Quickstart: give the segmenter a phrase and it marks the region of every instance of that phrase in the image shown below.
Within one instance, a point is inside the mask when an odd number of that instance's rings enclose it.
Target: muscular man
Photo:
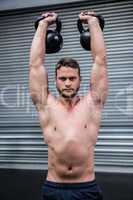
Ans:
[[[63,58],[57,63],[55,71],[56,86],[59,93],[58,97],[53,96],[50,92],[48,86],[48,75],[44,66],[45,44],[46,33],[48,26],[56,20],[57,14],[48,12],[41,15],[45,16],[44,20],[40,21],[38,28],[34,36],[32,43],[30,55],[30,94],[39,114],[40,123],[45,141],[48,146],[48,173],[43,188],[43,200],[100,200],[102,199],[101,191],[95,179],[94,164],[94,152],[101,120],[101,112],[107,96],[108,88],[106,60],[106,49],[102,32],[94,12],[87,11],[85,15],[82,11],[79,16],[83,22],[88,24],[91,36],[91,49],[94,62],[91,73],[90,86],[90,91],[83,97],[79,97],[77,94],[80,84],[81,79],[80,74],[80,69],[77,61],[71,58]]]

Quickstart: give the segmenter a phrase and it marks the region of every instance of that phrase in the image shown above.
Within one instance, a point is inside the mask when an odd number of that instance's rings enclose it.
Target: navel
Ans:
[[[56,127],[54,127],[54,131],[56,131]]]
[[[70,172],[72,170],[72,166],[69,166],[68,169]]]
[[[87,128],[87,124],[86,125],[85,123],[84,128]]]

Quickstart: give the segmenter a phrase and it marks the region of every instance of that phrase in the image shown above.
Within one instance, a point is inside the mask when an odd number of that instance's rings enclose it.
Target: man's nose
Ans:
[[[65,86],[69,87],[71,85],[71,81],[68,79],[66,79],[65,84]]]

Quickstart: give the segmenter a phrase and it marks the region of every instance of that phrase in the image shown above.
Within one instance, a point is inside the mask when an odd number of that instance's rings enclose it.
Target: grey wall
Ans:
[[[54,66],[60,58],[66,56],[75,58],[79,63],[81,67],[81,76],[83,77],[80,92],[81,96],[85,94],[89,86],[89,79],[91,67],[91,54],[81,48],[79,40],[79,34],[77,30],[77,17],[80,10],[93,9],[104,16],[106,21],[104,31],[104,35],[107,46],[108,66],[108,70],[110,86],[108,98],[102,114],[102,120],[97,143],[95,150],[95,163],[96,171],[115,171],[133,172],[133,106],[132,102],[133,80],[133,42],[132,44],[133,33],[132,29],[133,25],[133,4],[128,0],[115,3],[110,3],[96,4],[102,1],[86,1],[86,3],[81,3],[65,6],[58,8],[54,6],[49,10],[56,10],[62,21],[62,34],[64,42],[61,51],[56,54],[46,56],[45,65],[47,68],[49,76],[49,88],[52,93],[58,95],[54,83]],[[0,25],[1,29],[0,34],[0,167],[12,168],[47,169],[47,145],[43,142],[42,133],[36,110],[29,96],[28,83],[28,74],[29,52],[33,35],[34,35],[34,19],[43,9],[47,9],[45,6],[36,10],[32,9],[26,9],[9,12],[4,12],[0,16]]]
[[[25,0],[0,0],[0,11],[7,10],[17,9],[28,8],[34,7],[45,6],[55,5],[59,4],[72,3],[78,2],[82,2],[85,0],[50,0],[52,1],[46,0],[27,0],[29,1]]]
[[[78,3],[80,7],[80,4],[84,2],[85,3],[90,3],[88,4],[92,3],[93,5],[93,1],[91,0],[27,0],[29,1],[25,0],[0,0],[0,11],[4,11],[9,10],[7,11],[14,10],[30,8],[35,8],[43,6],[56,6],[56,5],[58,6],[63,4],[63,5],[67,4],[66,5],[70,4],[69,5],[74,3]],[[114,2],[118,3],[119,2],[124,1],[122,0],[95,0],[95,4],[105,3]],[[127,0],[131,2],[133,1],[131,0]]]

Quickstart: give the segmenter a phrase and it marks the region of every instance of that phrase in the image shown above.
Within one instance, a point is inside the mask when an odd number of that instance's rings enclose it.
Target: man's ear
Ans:
[[[56,86],[56,78],[55,76],[54,83]]]
[[[54,82],[56,82],[57,78],[57,76],[55,74]]]

